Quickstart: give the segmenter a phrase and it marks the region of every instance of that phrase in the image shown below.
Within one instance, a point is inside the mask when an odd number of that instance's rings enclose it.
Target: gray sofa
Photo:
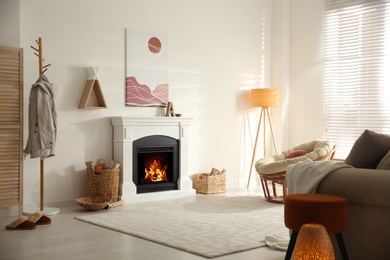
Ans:
[[[371,260],[390,259],[390,170],[365,169],[361,168],[341,168],[331,173],[321,182],[317,188],[317,193],[335,195],[343,197],[349,201],[348,218],[348,230],[343,235],[350,260]],[[336,255],[336,259],[342,259],[337,244],[333,235],[331,237]]]

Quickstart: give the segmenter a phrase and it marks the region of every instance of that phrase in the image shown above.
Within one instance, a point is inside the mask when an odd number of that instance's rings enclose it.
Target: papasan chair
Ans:
[[[329,160],[333,158],[336,148],[332,141],[314,140],[299,145],[276,155],[265,157],[259,160],[255,164],[255,168],[260,177],[263,190],[266,201],[276,203],[284,203],[284,198],[287,194],[286,181],[286,171],[288,166],[307,159],[311,159],[313,161],[320,161]],[[283,191],[283,195],[278,195],[276,189],[276,184],[282,185]],[[267,181],[269,181],[272,185],[273,194],[270,193]]]

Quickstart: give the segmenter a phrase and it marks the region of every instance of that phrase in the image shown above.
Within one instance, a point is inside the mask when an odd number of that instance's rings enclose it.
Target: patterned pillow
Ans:
[[[387,153],[390,149],[390,135],[380,134],[370,130],[365,130],[358,139],[357,139],[345,161],[345,163],[357,168],[362,168],[375,169],[382,159]]]
[[[287,159],[293,158],[305,155],[308,153],[306,150],[296,150],[292,152],[287,155],[286,158]]]

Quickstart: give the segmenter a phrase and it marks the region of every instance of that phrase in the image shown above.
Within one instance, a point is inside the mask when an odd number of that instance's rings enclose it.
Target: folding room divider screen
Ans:
[[[23,49],[19,48],[0,46],[0,208],[19,205],[19,214],[22,214],[23,198],[22,194],[23,190],[23,99]]]

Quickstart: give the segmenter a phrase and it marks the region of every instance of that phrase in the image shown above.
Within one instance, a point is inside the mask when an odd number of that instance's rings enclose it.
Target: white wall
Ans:
[[[31,47],[39,36],[43,38],[43,52],[46,62],[52,65],[45,74],[58,88],[56,101],[58,117],[58,137],[55,157],[45,160],[45,203],[52,205],[86,195],[84,161],[101,158],[112,159],[112,134],[109,116],[154,116],[163,112],[160,108],[137,108],[124,106],[125,52],[125,28],[168,33],[170,41],[170,98],[177,112],[194,119],[191,129],[190,159],[190,173],[208,172],[211,167],[226,168],[228,172],[228,187],[245,186],[248,177],[254,131],[258,114],[248,105],[249,89],[256,87],[270,87],[272,0],[247,0],[243,1],[229,0],[198,1],[168,0],[164,1],[152,0],[118,0],[114,1],[92,0],[59,0],[55,1],[41,0],[20,0],[20,45],[24,50],[25,109],[27,108],[30,85],[38,78],[38,63]],[[77,108],[87,77],[86,67],[99,66],[98,77],[109,109],[81,110]],[[39,204],[39,159],[28,159],[24,163],[24,205]],[[257,179],[254,175],[251,185],[256,185]],[[27,109],[24,116],[27,127]]]
[[[290,74],[290,102],[288,108],[289,125],[288,138],[290,147],[313,139],[322,138],[322,61],[323,57],[322,48],[322,30],[324,3],[324,0],[292,0],[290,4],[290,61],[289,66]]]
[[[20,47],[20,29],[19,4],[19,0],[0,0],[0,46]]]
[[[290,49],[290,37],[289,33],[290,25],[290,0],[273,0],[272,11],[272,42],[271,57],[272,55],[271,64],[271,77],[272,87],[279,88],[280,100],[280,104],[278,108],[273,108],[272,111],[273,118],[272,119],[276,126],[275,131],[278,138],[277,140],[279,152],[291,147],[289,145],[288,135],[290,126],[289,124],[290,120],[289,113],[289,99],[290,87],[289,83]]]

